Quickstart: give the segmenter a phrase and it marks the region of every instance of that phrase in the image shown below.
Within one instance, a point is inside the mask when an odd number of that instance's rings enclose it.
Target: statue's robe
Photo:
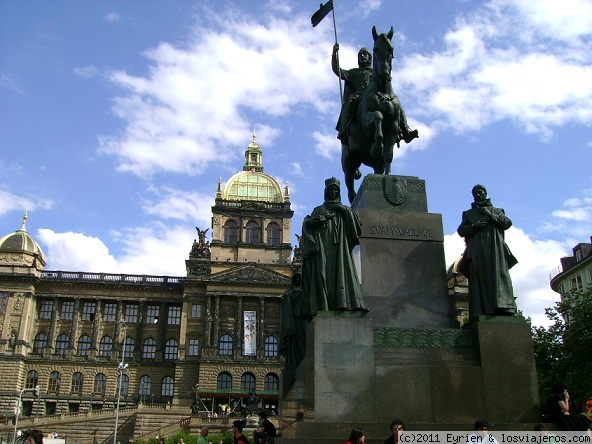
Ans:
[[[358,217],[350,208],[338,203],[326,203],[315,208],[311,215],[306,217],[303,224],[301,249],[302,257],[302,286],[305,297],[309,303],[311,315],[315,315],[319,311],[360,310],[367,311],[363,303],[362,291],[358,278],[352,255],[353,248],[358,245],[361,228]],[[309,223],[318,217],[323,223]]]
[[[510,219],[506,217],[503,209],[492,207],[488,198],[484,205],[488,206],[493,214],[493,220],[488,220],[487,216],[481,213],[478,208],[479,203],[473,203],[471,209],[463,212],[462,221],[457,231],[466,241],[466,247],[459,270],[469,279],[469,319],[474,319],[481,315],[511,315],[516,313],[516,306],[509,269],[518,262],[506,244],[504,238],[504,231],[511,227],[512,223]],[[488,221],[487,227],[479,230],[474,230],[473,225],[484,220]]]
[[[279,348],[279,353],[286,358],[286,367],[297,367],[304,358],[306,354],[306,331],[310,322],[310,317],[308,308],[301,289],[299,288],[291,288],[284,293],[282,316],[282,322],[280,331]]]

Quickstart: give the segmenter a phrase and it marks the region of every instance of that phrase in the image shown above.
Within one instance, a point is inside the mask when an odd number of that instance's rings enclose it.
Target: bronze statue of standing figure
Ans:
[[[517,311],[509,269],[518,262],[506,244],[504,233],[512,225],[512,221],[506,216],[503,209],[493,207],[485,189],[484,185],[475,185],[471,191],[474,198],[471,209],[463,212],[462,221],[457,231],[460,236],[465,238],[466,248],[459,266],[460,271],[469,279],[469,321],[477,320],[480,315],[503,315],[508,316],[515,315]]]
[[[403,140],[407,143],[418,137],[418,131],[410,129],[407,124],[406,116],[397,95],[393,92],[391,75],[394,50],[391,42],[394,32],[392,26],[388,34],[378,34],[374,26],[372,32],[374,42],[372,59],[368,58],[363,47],[359,55],[359,69],[346,71],[333,69],[338,76],[346,81],[346,96],[338,125],[339,137],[342,142],[342,156],[341,160],[350,203],[355,199],[354,179],[360,177],[359,168],[362,163],[373,168],[375,174],[390,174],[394,145]],[[372,71],[368,79],[368,84],[363,88],[364,83],[361,79],[365,77],[371,59],[372,61]],[[335,59],[338,46],[335,46],[333,54]],[[355,91],[348,95],[348,90]]]
[[[351,250],[360,242],[361,226],[358,217],[350,208],[341,203],[339,180],[333,177],[325,181],[324,203],[314,209],[311,215],[305,217],[302,230],[302,292],[311,315],[316,315],[318,311],[368,311],[364,305],[362,293]]]

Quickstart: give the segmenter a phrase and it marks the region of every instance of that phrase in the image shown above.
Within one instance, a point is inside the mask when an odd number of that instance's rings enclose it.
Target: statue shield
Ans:
[[[406,179],[398,176],[384,175],[383,179],[384,189],[384,194],[387,201],[394,205],[400,205],[406,201],[408,196],[408,184]]]

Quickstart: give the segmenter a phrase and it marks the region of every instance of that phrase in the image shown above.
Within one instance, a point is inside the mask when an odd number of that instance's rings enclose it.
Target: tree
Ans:
[[[589,289],[573,291],[562,296],[562,300],[553,307],[545,309],[546,315],[553,323],[548,327],[533,327],[533,338],[539,388],[542,402],[546,400],[549,388],[554,381],[563,381],[569,388],[571,399],[578,403],[592,398],[592,332],[592,285]]]

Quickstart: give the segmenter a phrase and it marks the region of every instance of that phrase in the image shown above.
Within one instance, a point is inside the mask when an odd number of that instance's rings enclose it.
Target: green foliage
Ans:
[[[575,401],[581,401],[592,398],[592,339],[592,286],[586,290],[573,291],[564,295],[561,302],[550,308],[546,308],[546,315],[552,323],[549,327],[532,327],[539,388],[542,403],[547,399],[549,388],[554,381],[563,381],[569,389],[571,398]]]
[[[188,433],[189,432],[183,430],[169,437],[164,440],[165,444],[178,444],[180,439],[183,439],[184,444],[196,444],[198,436],[197,435],[193,436]],[[232,444],[234,441],[233,435],[230,431],[226,431],[223,433],[210,431],[207,440],[212,442],[214,444],[219,444],[222,440],[224,444]],[[141,440],[136,441],[135,444],[159,444],[155,438],[151,438],[145,441]]]

